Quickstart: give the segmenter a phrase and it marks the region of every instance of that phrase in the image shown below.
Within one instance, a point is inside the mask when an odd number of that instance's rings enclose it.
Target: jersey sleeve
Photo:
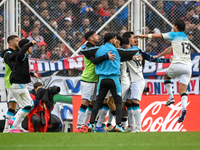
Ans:
[[[175,35],[175,33],[173,32],[169,32],[167,33],[162,33],[162,35],[163,39],[167,40],[171,42],[173,39],[174,41]]]
[[[100,48],[98,47],[90,47],[92,48],[84,47],[84,45],[81,49],[82,54],[94,64],[97,64],[102,62],[107,59],[108,59],[108,54],[98,57],[95,57],[95,55],[96,51]]]
[[[164,63],[169,63],[170,61],[170,59],[158,58],[153,58],[153,56],[146,52],[142,50],[140,50],[140,52],[144,60],[147,60],[151,62]]]
[[[117,49],[119,54],[121,58],[122,63],[124,61],[132,60],[132,56],[136,54],[138,51],[139,50],[130,50],[132,49],[128,50],[127,50],[119,48],[120,49]]]

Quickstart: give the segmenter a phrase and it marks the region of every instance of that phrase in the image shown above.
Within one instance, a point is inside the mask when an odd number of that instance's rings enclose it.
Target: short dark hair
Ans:
[[[178,30],[181,31],[185,31],[185,22],[183,20],[179,19],[180,20],[176,20],[174,24],[176,27],[177,25]]]
[[[127,44],[129,44],[129,39],[127,37],[123,37],[125,38],[122,38],[121,42],[121,46],[125,44],[129,45]]]
[[[11,40],[12,40],[16,38],[20,38],[16,35],[10,35],[7,39],[8,44]]]
[[[34,89],[38,88],[39,86],[43,86],[41,82],[38,82],[34,83],[33,87],[34,85]]]
[[[115,35],[117,36],[117,40],[121,41],[120,42],[120,44],[122,39],[120,35]]]
[[[88,31],[85,35],[85,39],[88,40],[90,36],[91,36],[97,32],[93,31]]]
[[[122,38],[126,38],[125,37],[129,39],[131,36],[132,35],[134,35],[134,32],[125,32],[122,37]]]
[[[108,42],[112,39],[117,36],[115,33],[106,33],[104,37],[104,43]]]

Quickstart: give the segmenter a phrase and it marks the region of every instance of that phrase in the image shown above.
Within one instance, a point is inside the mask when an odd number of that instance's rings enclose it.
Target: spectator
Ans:
[[[72,41],[74,37],[76,31],[74,27],[72,27],[72,23],[73,25],[72,20],[72,19],[68,17],[66,17],[65,20],[65,24],[63,25],[65,25],[63,29],[66,31],[66,39],[68,43],[72,44]]]
[[[50,60],[54,59],[52,60],[55,60],[53,61],[63,59],[62,54],[62,50],[63,52],[62,48],[61,48],[57,46],[56,47],[55,46],[51,52]]]
[[[200,3],[195,3],[194,7],[195,5],[195,12],[193,16],[195,18],[200,19]]]
[[[98,19],[99,15],[95,12],[93,8],[89,6],[86,5],[88,4],[84,1],[80,3],[80,16],[79,21],[83,19],[81,18],[88,18],[89,19],[92,26],[94,26],[96,23]]]
[[[127,30],[123,29],[120,31],[120,34],[121,38],[126,31],[127,33]]]
[[[155,28],[161,29],[159,28],[161,28],[163,19],[155,12],[153,11],[149,14],[147,22],[147,26],[149,26],[150,30],[155,30]],[[165,14],[163,7],[163,2],[161,1],[157,1],[155,2],[156,4],[156,8],[160,14],[161,13],[162,15],[166,15]]]
[[[60,18],[60,17],[64,16],[65,12],[67,7],[66,8],[67,4],[66,6],[66,2],[67,1],[63,0],[59,2],[61,3],[58,5],[58,9],[55,9],[54,17],[56,18]]]
[[[81,32],[76,32],[75,37],[73,41],[73,46],[74,48],[77,43],[82,43],[83,37]]]
[[[185,21],[189,21],[191,25],[189,26],[194,29],[195,27],[196,29],[196,25],[199,23],[198,19],[193,17],[194,13],[194,11],[193,7],[188,7],[186,13],[185,17],[181,18]]]
[[[29,16],[25,16],[23,17],[22,26],[22,31],[21,31],[24,38],[27,38],[28,35],[31,30],[31,26]]]
[[[102,16],[100,16],[97,21],[95,26],[92,28],[96,28],[94,29],[97,30],[104,24],[104,20]]]
[[[152,53],[152,44],[151,43],[147,43],[146,46],[146,52],[148,53]]]
[[[82,24],[81,28],[80,26],[80,31],[84,34],[85,29],[88,28],[91,30],[92,30],[92,26],[91,26],[89,18],[84,18]],[[85,31],[85,33],[86,33],[86,32]]]
[[[61,51],[61,54],[62,58],[66,58],[71,56],[72,54],[70,50],[63,44],[65,43],[60,42],[59,41],[57,45]],[[59,54],[59,56],[60,56],[60,55]]]
[[[48,23],[49,23],[50,19],[50,17],[48,9],[45,9],[40,12],[42,13],[40,13],[42,18]],[[43,24],[42,26],[44,26]]]
[[[76,0],[69,0],[71,1],[67,3],[67,8],[70,8],[72,12],[73,15],[76,19],[79,18],[80,10],[78,3],[78,1]],[[67,17],[71,17],[69,16],[64,16]]]
[[[44,38],[43,37],[39,35],[39,28],[38,27],[34,27],[32,30],[31,37],[30,35],[27,39],[31,42],[34,40],[38,42],[44,41]],[[32,47],[32,51],[33,53],[36,49],[37,51],[37,45],[35,45]]]
[[[123,25],[127,26],[128,22],[128,7],[125,7],[117,16],[120,20],[121,25]],[[125,0],[119,0],[118,3],[118,7],[116,9],[117,12],[125,3]]]
[[[152,47],[152,52],[150,53],[158,53],[162,51],[162,48],[160,40],[156,39],[152,39],[151,41]]]
[[[24,5],[22,5],[21,9],[22,19],[24,15],[25,16],[29,16],[31,22],[35,20],[34,14],[29,10],[29,8]],[[26,0],[25,1],[28,5],[29,3],[30,5],[29,0]]]
[[[117,17],[115,17],[109,24],[110,28],[110,32],[114,32],[119,31],[122,26],[121,25],[119,22],[120,22],[120,19]],[[116,9],[113,7],[111,7],[110,12],[109,10],[110,16],[108,16],[104,17],[104,20],[105,22],[116,13]]]
[[[109,16],[109,12],[108,1],[106,0],[102,0],[100,4],[98,6],[96,12],[99,16],[104,16],[102,17]]]
[[[38,104],[35,106],[34,107],[27,116],[28,118],[28,128],[29,132],[57,132],[60,130],[59,127],[61,123],[60,119],[57,117],[53,115],[51,115],[51,111],[53,108],[50,111],[47,104],[41,100],[39,100]],[[31,93],[30,95],[35,104],[37,100],[36,98],[36,95],[40,88],[42,88],[42,83],[38,82],[34,83],[34,88]],[[49,98],[51,98],[50,96]]]
[[[49,59],[51,54],[50,53],[47,48],[48,48],[47,44],[43,41],[39,42],[38,43],[37,50],[35,50],[31,56],[33,57],[31,58],[35,58],[43,60],[48,60]]]
[[[174,21],[179,19],[185,16],[186,12],[185,4],[181,1],[174,1],[174,3],[173,1],[174,5],[170,11],[171,13],[169,14],[172,14],[168,17],[173,24],[174,22]]]

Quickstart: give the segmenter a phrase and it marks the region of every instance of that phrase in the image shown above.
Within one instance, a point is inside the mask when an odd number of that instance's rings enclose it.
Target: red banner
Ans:
[[[170,107],[164,105],[167,99],[168,99],[168,95],[143,95],[141,100],[140,107],[142,111],[142,130],[145,132],[149,132],[149,131],[153,132],[160,131],[200,131],[200,118],[199,120],[200,112],[199,110],[200,106],[200,95],[188,95],[187,109],[187,113],[185,119],[182,123],[178,123],[177,121],[181,111],[181,98],[178,94],[174,96],[175,100],[175,104],[170,106]],[[80,107],[81,103],[81,96],[73,96],[73,129],[75,129],[77,123],[78,111]]]

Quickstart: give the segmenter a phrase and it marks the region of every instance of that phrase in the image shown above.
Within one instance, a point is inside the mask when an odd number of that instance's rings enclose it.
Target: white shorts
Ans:
[[[23,108],[27,106],[32,106],[30,107],[34,106],[33,100],[31,98],[29,92],[27,88],[27,85],[25,84],[12,84],[11,90],[18,103],[21,108]]]
[[[166,71],[166,73],[169,77],[173,79],[177,77],[179,78],[179,82],[184,83],[182,84],[188,85],[190,81],[192,73],[192,66],[190,64],[186,65],[188,64],[176,63],[172,63]]]
[[[96,101],[96,97],[97,87],[97,83],[92,83],[81,81],[81,91],[82,99],[87,100],[91,102],[92,101]]]
[[[7,102],[17,102],[17,101],[12,92],[10,88],[5,90],[7,91]]]
[[[130,83],[128,84],[121,84],[122,96],[122,102],[126,102],[126,101],[128,97],[129,92],[130,94]]]
[[[131,95],[131,99],[133,100],[137,100],[141,101],[141,97],[143,93],[143,91],[145,87],[145,80],[138,80],[133,82],[132,82],[130,87]]]

